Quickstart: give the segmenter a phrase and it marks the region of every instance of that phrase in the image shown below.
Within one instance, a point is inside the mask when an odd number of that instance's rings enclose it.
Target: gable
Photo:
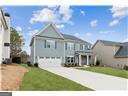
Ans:
[[[37,33],[38,36],[47,37],[56,38],[63,39],[63,36],[58,32],[56,31],[58,31],[55,27],[55,26],[51,24],[49,25],[45,28],[43,30],[42,29],[38,35]]]

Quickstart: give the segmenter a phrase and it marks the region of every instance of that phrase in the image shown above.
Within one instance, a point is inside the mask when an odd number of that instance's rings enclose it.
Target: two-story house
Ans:
[[[76,63],[80,66],[85,65],[89,65],[90,57],[92,54],[90,50],[91,48],[91,44],[85,41],[74,36],[60,33],[59,31],[54,24],[48,24],[45,28],[41,30],[32,37],[30,45],[31,49],[31,62],[32,64],[37,63],[40,65],[38,66],[60,66],[67,63]]]
[[[10,15],[8,13],[4,13],[0,7],[0,64],[1,64],[3,60],[11,58],[10,57]]]

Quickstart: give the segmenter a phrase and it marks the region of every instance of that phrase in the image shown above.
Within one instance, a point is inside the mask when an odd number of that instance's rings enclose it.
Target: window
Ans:
[[[75,49],[75,42],[74,44],[74,51]]]
[[[60,57],[57,57],[57,59],[60,59]]]
[[[74,63],[74,57],[66,57],[66,62],[69,63]]]
[[[39,57],[42,59],[44,59],[44,57]]]
[[[67,50],[67,43],[65,43],[65,50]]]
[[[84,50],[85,45],[81,44],[80,45],[80,50]]]
[[[67,44],[68,50],[74,50],[74,43],[69,43]]]
[[[47,48],[57,48],[57,42],[56,44],[54,40],[45,40],[44,47]]]
[[[50,57],[53,59],[55,59],[55,57]]]
[[[87,49],[91,49],[91,45],[87,45]]]
[[[57,49],[57,41],[55,41],[55,49]]]

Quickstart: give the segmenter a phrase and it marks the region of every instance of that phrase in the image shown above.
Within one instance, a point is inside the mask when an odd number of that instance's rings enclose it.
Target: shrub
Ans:
[[[98,59],[96,62],[96,66],[99,66],[100,65],[100,61]]]
[[[128,70],[128,66],[126,64],[123,68],[124,70]]]
[[[66,63],[65,62],[64,67],[73,67],[77,66],[77,63]]]
[[[11,64],[11,62],[12,64],[11,59],[5,59],[5,61],[4,59],[2,63],[5,64]]]
[[[38,67],[38,63],[35,63],[34,66],[37,67]]]
[[[30,64],[32,63],[28,61],[27,64],[30,68],[31,67],[34,65]]]

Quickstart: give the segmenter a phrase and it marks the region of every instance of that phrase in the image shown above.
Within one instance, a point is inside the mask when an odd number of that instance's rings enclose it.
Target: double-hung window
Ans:
[[[86,45],[80,44],[80,50],[84,50],[85,46]]]
[[[68,50],[74,50],[74,43],[68,43]]]
[[[57,46],[57,42],[53,40],[45,40],[45,42],[44,47],[47,48],[55,48],[56,50]]]

